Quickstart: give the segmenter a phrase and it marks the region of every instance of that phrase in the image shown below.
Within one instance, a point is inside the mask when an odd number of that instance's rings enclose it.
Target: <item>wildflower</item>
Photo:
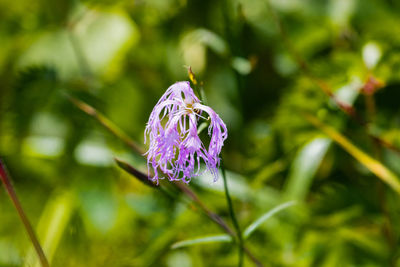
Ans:
[[[181,180],[187,183],[190,182],[191,178],[201,174],[200,165],[202,161],[214,177],[215,182],[218,178],[218,169],[220,162],[219,156],[224,142],[227,137],[227,129],[225,124],[214,110],[207,106],[203,105],[194,93],[188,82],[177,82],[168,88],[167,90],[157,103],[150,115],[145,131],[145,144],[149,136],[149,149],[146,153],[147,157],[147,164],[150,174],[150,166],[154,172],[154,177],[149,179],[156,181],[165,177],[159,177],[159,171],[163,173],[169,180]],[[211,137],[208,150],[199,138],[197,125],[201,119],[209,121],[208,134]]]

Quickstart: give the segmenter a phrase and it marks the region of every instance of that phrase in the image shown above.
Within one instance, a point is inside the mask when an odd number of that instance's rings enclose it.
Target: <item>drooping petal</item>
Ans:
[[[218,177],[218,169],[220,162],[219,154],[224,142],[227,137],[227,131],[226,126],[215,111],[209,107],[201,104],[200,100],[196,96],[190,86],[189,82],[178,82],[168,88],[156,105],[150,115],[145,131],[145,143],[149,136],[149,149],[146,153],[148,170],[153,169],[154,175],[152,180],[157,181],[164,178],[159,176],[160,171],[170,180],[181,180],[188,183],[192,178],[201,174],[200,164],[204,163],[209,171],[213,174],[215,181]],[[209,115],[210,123],[208,134],[211,139],[207,150],[199,137],[197,131],[197,125],[200,118],[206,119],[202,114],[203,111]]]
[[[209,114],[210,120],[211,121],[208,130],[208,134],[211,138],[208,151],[211,157],[218,157],[221,151],[223,144],[227,137],[227,129],[225,124],[216,112],[211,108],[207,106],[203,105],[199,103],[195,103],[193,106],[194,109],[198,109],[204,111]]]

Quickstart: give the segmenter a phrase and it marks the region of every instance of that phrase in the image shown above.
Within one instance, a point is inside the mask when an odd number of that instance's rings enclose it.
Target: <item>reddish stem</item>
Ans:
[[[11,180],[4,163],[0,160],[0,177],[11,200],[18,213],[19,216],[29,236],[38,256],[43,267],[49,267],[49,264],[40,244],[30,223],[22,207],[14,189],[12,185]]]

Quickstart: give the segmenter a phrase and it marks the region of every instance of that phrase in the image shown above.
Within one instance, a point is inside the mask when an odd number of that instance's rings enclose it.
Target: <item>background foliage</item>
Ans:
[[[380,180],[381,166],[364,160],[370,156],[400,176],[400,2],[393,0],[269,0],[190,1],[186,0],[112,1],[46,1],[0,0],[0,151],[13,177],[16,190],[53,266],[236,266],[237,251],[232,243],[210,243],[171,249],[173,243],[187,239],[224,233],[190,204],[184,196],[168,197],[144,185],[116,166],[113,157],[122,158],[140,170],[146,171],[145,160],[72,104],[66,95],[76,97],[95,107],[139,143],[143,143],[143,131],[152,108],[169,85],[180,80],[188,80],[186,66],[190,66],[203,83],[208,102],[226,122],[229,132],[223,154],[236,210],[242,227],[246,227],[270,209],[287,200],[297,200],[298,204],[276,214],[263,224],[246,240],[246,244],[256,257],[267,266],[400,266],[399,236],[400,232],[399,195]],[[0,266],[34,266],[37,261],[25,232],[5,191],[0,190]],[[221,180],[215,185],[208,174],[193,180],[190,186],[208,207],[229,221]],[[341,134],[366,154],[354,154],[354,150],[338,145],[334,134]],[[324,131],[324,126],[332,127],[333,133]],[[253,264],[246,258],[246,266]]]

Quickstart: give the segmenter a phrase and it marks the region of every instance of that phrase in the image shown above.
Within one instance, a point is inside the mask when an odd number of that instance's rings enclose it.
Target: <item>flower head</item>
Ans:
[[[227,137],[227,129],[225,124],[214,110],[207,106],[203,105],[194,93],[188,82],[177,82],[168,88],[167,90],[157,103],[150,115],[145,131],[145,144],[147,141],[147,135],[149,139],[149,150],[146,152],[148,168],[152,167],[154,174],[152,180],[157,181],[165,176],[159,176],[159,171],[170,180],[181,180],[187,183],[194,177],[200,175],[200,165],[202,161],[214,177],[215,182],[218,177],[218,169],[220,162],[219,156],[224,142]],[[201,119],[209,121],[208,134],[211,139],[207,149],[199,137],[197,125]]]

